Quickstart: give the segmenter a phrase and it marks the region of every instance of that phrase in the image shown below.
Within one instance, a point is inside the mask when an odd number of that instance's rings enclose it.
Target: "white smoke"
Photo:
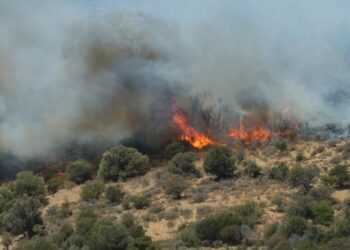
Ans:
[[[87,1],[27,1],[5,0],[0,2],[0,150],[25,157],[40,156],[72,141],[106,139],[117,141],[140,130],[162,132],[166,126],[162,121],[168,121],[172,97],[177,95],[183,97],[187,92],[178,83],[184,83],[195,95],[205,92],[211,93],[221,104],[230,105],[233,110],[242,113],[247,103],[263,103],[278,110],[289,107],[303,120],[315,126],[330,122],[346,125],[350,122],[350,82],[349,67],[350,17],[346,11],[350,4],[345,1],[252,1],[158,1],[154,0],[121,2],[119,6],[111,1],[102,3]]]

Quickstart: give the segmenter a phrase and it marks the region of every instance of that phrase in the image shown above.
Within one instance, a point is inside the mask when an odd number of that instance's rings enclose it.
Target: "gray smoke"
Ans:
[[[153,143],[167,139],[171,114],[171,106],[174,98],[187,110],[194,120],[237,120],[250,104],[262,104],[277,111],[290,107],[301,120],[316,126],[331,122],[346,126],[349,122],[350,97],[349,66],[350,18],[346,11],[349,4],[344,1],[239,1],[187,1],[183,3],[176,1],[148,1],[117,5],[84,1],[25,1],[4,0],[0,2],[0,150],[24,157],[42,156],[72,142],[91,142],[105,140],[116,142],[142,132],[142,138]],[[199,97],[200,102],[194,102],[192,96]],[[203,116],[198,110],[208,110]]]

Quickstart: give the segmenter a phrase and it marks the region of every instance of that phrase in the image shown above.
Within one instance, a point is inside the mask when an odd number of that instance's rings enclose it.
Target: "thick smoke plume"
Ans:
[[[331,122],[346,126],[349,122],[350,87],[349,62],[350,18],[346,11],[348,4],[343,1],[244,1],[188,1],[184,4],[159,1],[146,1],[137,5],[96,6],[88,1],[78,1],[74,4],[68,1],[5,1],[0,2],[0,151],[22,157],[41,157],[73,142],[94,142],[108,141],[116,143],[129,137],[155,145],[168,140],[173,100],[177,101],[188,113],[192,122],[200,127],[204,121],[214,125],[219,130],[223,124],[236,123],[254,106],[265,106],[277,111],[289,107],[303,121],[315,126]]]

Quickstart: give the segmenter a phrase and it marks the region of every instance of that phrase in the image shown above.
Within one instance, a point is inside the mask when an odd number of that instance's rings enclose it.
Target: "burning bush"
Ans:
[[[123,146],[118,146],[111,149],[104,153],[101,161],[99,165],[99,174],[103,179],[108,180],[117,180],[119,177],[123,179],[127,179],[133,177],[145,174],[148,169],[149,158],[147,156],[143,155],[135,149]]]
[[[92,166],[87,161],[83,160],[78,160],[68,164],[67,169],[68,179],[78,184],[84,183],[86,181],[90,179],[91,179]]]
[[[212,146],[209,151],[204,161],[204,170],[209,173],[214,175],[219,178],[229,177],[233,175],[234,167],[234,160],[232,157],[232,153],[230,148],[229,147],[221,146]]]

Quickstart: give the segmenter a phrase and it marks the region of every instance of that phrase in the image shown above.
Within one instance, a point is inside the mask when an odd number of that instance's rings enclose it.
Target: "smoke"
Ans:
[[[189,1],[185,3],[148,0],[141,3],[137,1],[94,3],[90,1],[30,1],[5,1],[0,2],[0,151],[30,158],[44,156],[70,143],[79,142],[97,143],[102,141],[117,142],[129,138],[153,145],[160,145],[169,138],[169,131],[172,103],[175,98],[189,114],[194,122],[219,123],[230,120],[236,121],[251,105],[263,105],[280,111],[288,106],[304,121],[314,125],[334,122],[344,125],[349,123],[350,100],[349,51],[349,17],[346,11],[348,4],[344,1],[243,1]]]

